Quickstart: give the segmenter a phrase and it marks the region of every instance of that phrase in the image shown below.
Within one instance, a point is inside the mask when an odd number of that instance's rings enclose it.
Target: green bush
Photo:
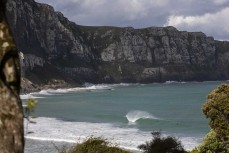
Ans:
[[[203,113],[205,114],[207,118],[211,118],[209,124],[212,129],[206,136],[202,144],[199,148],[200,153],[229,153],[229,84],[223,84],[221,85],[215,89],[208,95],[207,99],[202,108]]]
[[[146,143],[139,146],[138,147],[141,151],[142,149],[144,153],[186,153],[186,152],[181,144],[181,142],[176,139],[176,138],[168,136],[169,137],[161,137],[161,133],[159,132],[153,132],[151,133],[153,137],[153,138],[150,142],[146,142]]]
[[[228,141],[229,139],[229,84],[223,84],[211,92],[208,96],[206,101],[203,106],[202,110],[204,114],[205,114],[207,118],[210,118],[210,120],[209,124],[211,127],[215,132],[217,136],[221,138],[222,141]]]
[[[195,149],[192,149],[194,150],[187,152],[190,153],[200,153],[196,147]]]
[[[98,137],[92,137],[90,138],[84,142],[80,144],[76,144],[78,145],[72,147],[67,151],[66,147],[63,147],[60,151],[58,148],[58,152],[61,153],[130,153],[130,152],[119,148],[119,147],[113,145],[105,139]]]
[[[229,148],[227,148],[225,143],[218,138],[215,132],[213,131],[215,130],[211,130],[205,137],[202,143],[199,147],[198,149],[199,153],[227,153],[229,152]]]

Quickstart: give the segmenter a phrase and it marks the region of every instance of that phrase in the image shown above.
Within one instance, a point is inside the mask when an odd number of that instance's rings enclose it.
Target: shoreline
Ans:
[[[54,153],[58,153],[58,149],[61,150],[64,146],[67,150],[68,149],[73,146],[77,144],[78,143],[73,143],[62,141],[54,141],[42,140],[38,140],[27,138],[25,138],[25,148],[24,153]],[[120,146],[117,146],[125,150],[130,151],[132,152],[130,153],[141,153],[141,151],[133,150],[128,149]]]
[[[27,83],[22,83],[22,88],[20,94],[21,95],[25,95],[34,93],[38,93],[43,90],[52,90],[67,89],[82,88],[86,88],[86,86],[77,84],[71,84],[64,82],[65,83],[52,84],[40,85],[34,84],[31,82],[27,80]],[[213,82],[224,82],[229,83],[229,80],[224,80],[206,81],[174,81],[171,80],[160,83],[158,82],[146,83],[127,83],[123,82],[119,83],[109,83],[91,84],[95,86],[105,85],[109,86],[110,85],[119,85],[126,84],[130,85],[141,84],[145,85],[150,84],[174,84],[178,83],[182,84],[189,83],[196,83]],[[88,87],[90,87],[89,85]]]
[[[25,148],[24,152],[27,153],[56,153],[58,152],[57,148],[62,149],[62,147],[67,146],[65,147],[70,148],[73,144],[74,143],[62,142],[46,141],[35,140],[33,139],[25,138]]]
[[[72,85],[72,83],[68,83],[62,80],[54,80],[54,81],[47,84],[36,84],[32,82],[25,78],[22,78],[21,81],[21,88],[20,95],[31,94],[29,93],[39,92],[43,90],[53,89],[54,90],[68,88],[82,87],[82,85],[73,83]]]

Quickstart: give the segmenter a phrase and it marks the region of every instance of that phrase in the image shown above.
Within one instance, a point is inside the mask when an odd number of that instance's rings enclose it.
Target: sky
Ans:
[[[208,36],[212,36],[216,39],[221,40],[229,40],[229,0],[36,0],[37,2],[46,3],[52,5],[56,11],[62,12],[69,20],[73,21],[77,24],[81,25],[96,26],[112,26],[142,28],[150,27],[155,26],[159,27],[172,26],[176,27],[179,30],[185,31],[196,32],[202,31]]]

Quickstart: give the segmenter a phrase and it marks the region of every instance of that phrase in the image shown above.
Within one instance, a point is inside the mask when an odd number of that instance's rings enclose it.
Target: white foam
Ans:
[[[31,136],[27,135],[26,137],[25,135],[25,138],[34,140],[45,141],[49,141],[60,142],[75,143],[77,142],[75,140],[61,139],[60,138],[58,139],[53,138],[41,137]]]
[[[146,84],[132,83],[126,83],[112,84],[95,84],[85,83],[84,86],[88,89],[104,89],[102,90],[106,89],[104,90],[109,89],[114,89],[116,87],[124,87],[138,85],[144,85]]]
[[[91,136],[96,136],[105,138],[112,143],[124,148],[132,150],[138,150],[137,146],[146,142],[152,139],[150,132],[141,131],[136,128],[134,128],[115,126],[111,124],[105,123],[98,123],[76,122],[64,121],[53,118],[38,117],[40,118],[31,119],[37,123],[35,124],[29,124],[28,131],[32,131],[32,133],[26,135],[26,139],[31,139],[43,141],[47,141],[75,143],[79,143],[83,141]],[[179,140],[181,140],[186,150],[190,150],[196,147],[200,142],[201,138],[189,137],[180,137]]]
[[[50,93],[52,92],[52,89],[49,89],[47,90],[41,90],[40,92],[32,93],[32,94],[45,95],[54,95]]]
[[[95,89],[102,90],[107,90],[114,89],[116,87],[120,87],[125,86],[123,87],[134,85],[139,85],[137,84],[133,84],[125,83],[122,83],[118,84],[95,84],[97,85],[91,84],[85,84],[85,87],[88,89],[93,89],[91,90]]]
[[[61,141],[72,143],[76,143],[84,141],[87,137],[94,136],[103,137],[107,139],[114,144],[120,145],[122,147],[127,148],[125,149],[137,150],[137,146],[143,143],[147,140],[150,140],[150,134],[147,132],[142,132],[135,128],[123,128],[115,126],[111,124],[105,123],[95,123],[75,122],[63,121],[56,119],[52,118],[48,118],[38,117],[40,118],[33,119],[31,119],[37,123],[35,124],[29,124],[29,130],[27,131],[31,131],[34,133],[27,134],[25,138],[32,139],[43,141],[54,141],[63,142]]]
[[[103,90],[113,90],[113,87],[111,86],[100,84],[102,85],[95,85],[84,87],[69,88],[57,89],[52,89],[42,90],[39,92],[32,93],[30,94],[37,95],[46,95],[44,96],[55,95],[68,93],[83,92],[88,91]]]
[[[184,147],[187,151],[191,151],[192,150],[196,147],[199,146],[200,142],[201,144],[202,138],[190,137],[180,137],[179,139],[182,143]]]
[[[135,110],[128,112],[126,116],[127,120],[131,123],[134,123],[140,119],[153,119],[157,120],[160,119],[156,117],[149,113],[145,111]]]
[[[20,99],[23,99],[24,100],[32,98],[32,99],[43,98],[45,97],[41,97],[35,96],[31,94],[23,94],[25,95],[20,95]]]
[[[167,81],[163,84],[179,84],[177,83],[183,84],[188,82],[180,81]]]
[[[115,84],[94,84],[86,83],[85,82],[84,87],[68,88],[54,89],[50,89],[42,90],[38,92],[31,93],[26,95],[21,95],[21,99],[28,99],[28,97],[43,98],[45,97],[40,97],[40,95],[43,96],[57,95],[61,94],[70,93],[82,92],[93,91],[100,91],[109,90],[113,90],[117,87],[123,86],[138,85],[140,84],[129,84],[125,83]]]
[[[108,85],[103,84],[105,85],[102,84],[100,85],[94,85],[86,87],[86,89],[91,90],[109,90],[113,89],[113,87]]]

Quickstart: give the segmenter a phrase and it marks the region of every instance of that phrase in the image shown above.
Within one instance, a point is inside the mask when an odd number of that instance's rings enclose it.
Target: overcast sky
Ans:
[[[35,0],[38,2],[46,3],[52,5],[56,11],[60,11],[70,20],[75,22],[80,25],[103,26],[131,26],[135,28],[142,28],[154,26],[173,26],[180,30],[191,31],[201,31],[205,33],[209,36],[215,37],[215,39],[224,40],[229,40],[229,0]]]

